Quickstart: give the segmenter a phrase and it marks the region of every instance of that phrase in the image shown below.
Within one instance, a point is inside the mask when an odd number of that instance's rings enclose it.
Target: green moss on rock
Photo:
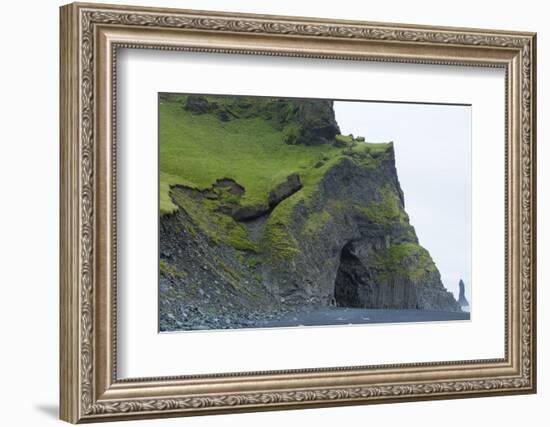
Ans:
[[[248,235],[248,231],[244,225],[235,221],[232,217],[216,211],[219,206],[219,201],[215,200],[204,199],[196,200],[191,196],[187,194],[185,189],[175,187],[171,190],[171,196],[176,204],[188,214],[192,220],[213,242],[218,243],[222,242],[238,250],[257,252],[259,251],[258,244],[251,240]]]
[[[381,200],[376,202],[372,202],[365,206],[358,206],[357,209],[363,213],[374,223],[380,225],[389,225],[397,223],[408,223],[409,218],[403,208],[400,198],[395,189],[388,184],[381,189]]]
[[[165,260],[161,259],[159,263],[159,267],[161,274],[163,274],[168,277],[173,279],[180,280],[184,279],[188,276],[187,275],[184,270],[183,272],[178,270],[168,262]]]
[[[388,249],[381,254],[376,265],[378,269],[382,270],[384,274],[397,274],[411,279],[412,281],[417,282],[421,279],[428,273],[436,272],[437,268],[428,251],[417,243],[408,242],[390,246]]]
[[[295,254],[300,252],[297,242],[293,235],[288,230],[284,224],[280,223],[273,223],[270,227],[266,227],[266,230],[263,242],[265,248],[270,255],[269,260],[273,263],[277,263],[291,257]]]
[[[320,232],[332,218],[331,214],[327,209],[323,209],[323,210],[319,212],[315,212],[308,217],[305,224],[304,228],[304,232],[309,235],[312,236]]]

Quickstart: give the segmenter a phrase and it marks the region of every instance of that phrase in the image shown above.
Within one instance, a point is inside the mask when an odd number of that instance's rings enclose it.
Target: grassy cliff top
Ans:
[[[370,144],[349,136],[334,135],[332,143],[327,143],[336,128],[334,124],[328,131],[323,129],[323,143],[307,145],[295,142],[305,135],[316,137],[319,125],[314,118],[328,113],[316,104],[306,105],[307,109],[283,100],[247,97],[237,103],[235,97],[205,97],[207,103],[193,110],[187,107],[188,97],[181,95],[161,95],[159,112],[160,128],[160,214],[172,213],[177,209],[169,194],[171,185],[179,184],[200,190],[208,188],[218,179],[231,178],[244,187],[245,191],[240,201],[241,205],[261,205],[267,203],[269,192],[293,173],[299,173],[305,194],[312,189],[330,167],[351,153],[363,153],[365,161],[375,161],[376,157],[387,151],[391,144]],[[311,123],[309,135],[304,129]]]

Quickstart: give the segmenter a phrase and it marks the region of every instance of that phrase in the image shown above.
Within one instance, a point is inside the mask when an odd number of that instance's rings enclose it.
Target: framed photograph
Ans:
[[[536,392],[536,218],[535,127],[536,37],[533,33],[300,18],[76,3],[61,7],[61,214],[60,353],[61,419],[74,423],[85,422],[528,393]]]

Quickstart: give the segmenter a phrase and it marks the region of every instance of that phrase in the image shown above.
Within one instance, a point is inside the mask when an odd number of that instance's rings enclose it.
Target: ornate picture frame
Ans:
[[[77,3],[61,7],[60,120],[61,149],[60,292],[60,418],[71,423],[253,411],[531,393],[536,391],[536,85],[536,35],[531,33],[360,22]],[[364,61],[500,67],[506,72],[505,103],[506,107],[505,200],[505,329],[504,358],[495,359],[371,366],[346,366],[289,370],[128,379],[117,379],[116,290],[116,122],[116,61],[118,48],[165,50]]]

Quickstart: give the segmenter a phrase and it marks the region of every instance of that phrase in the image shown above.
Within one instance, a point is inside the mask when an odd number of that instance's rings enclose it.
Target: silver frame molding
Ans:
[[[534,33],[346,21],[77,3],[61,7],[60,66],[61,211],[60,222],[60,418],[71,423],[237,412],[530,393],[536,392],[536,127],[535,104],[536,37]],[[505,355],[503,359],[259,372],[122,380],[116,378],[116,114],[116,57],[118,48],[157,49],[352,60],[499,67],[506,69],[506,162],[505,261]]]

